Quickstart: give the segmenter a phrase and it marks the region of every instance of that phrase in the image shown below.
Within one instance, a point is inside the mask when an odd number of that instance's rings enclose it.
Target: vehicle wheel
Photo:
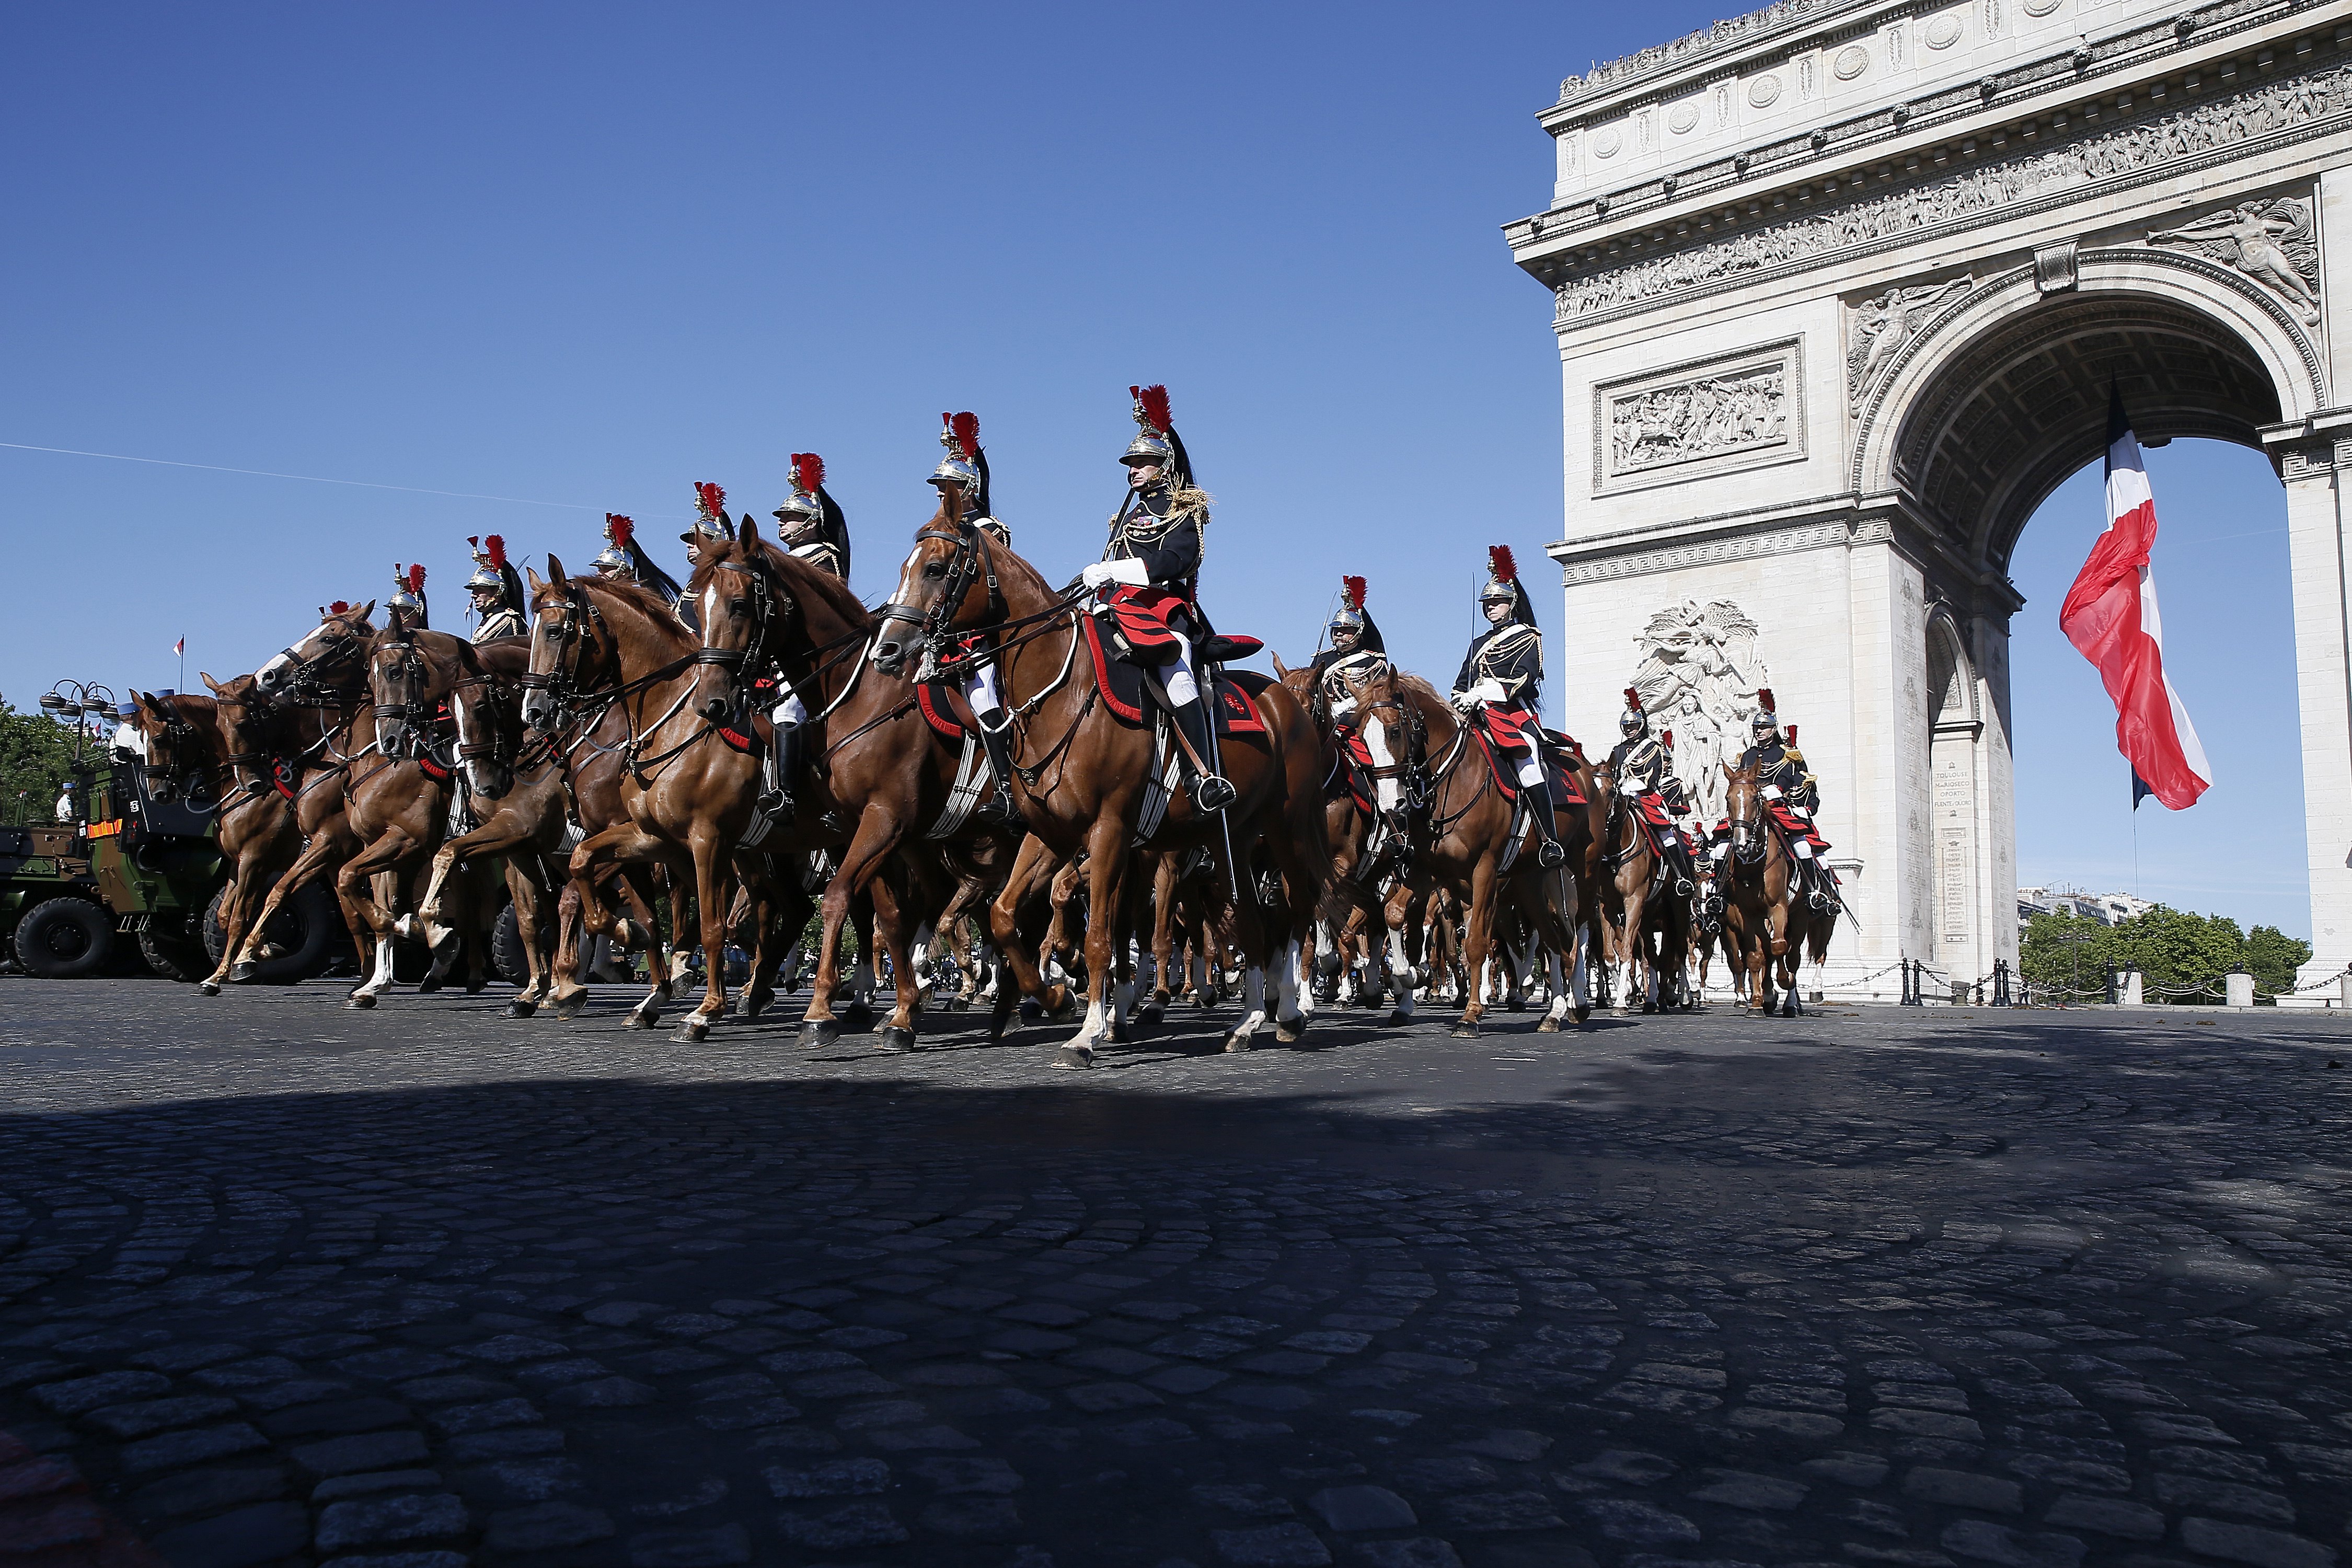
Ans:
[[[349,946],[340,910],[331,891],[322,883],[314,882],[299,889],[281,905],[264,933],[267,941],[279,950],[278,954],[257,964],[256,978],[260,984],[289,984],[320,974]],[[208,906],[204,921],[204,947],[216,966],[225,949],[226,939],[219,922],[220,903],[226,896],[226,887]]]
[[[44,978],[84,978],[101,973],[113,949],[112,918],[102,907],[80,898],[57,897],[37,906],[19,921],[14,939],[18,960],[28,973]]]
[[[501,912],[496,924],[492,943],[492,965],[502,980],[518,986],[528,985],[530,975],[529,958],[520,931],[518,910],[510,902]]]
[[[138,951],[152,972],[167,979],[191,984],[207,975],[214,965],[205,962],[203,948],[158,931],[152,921],[138,932]]]

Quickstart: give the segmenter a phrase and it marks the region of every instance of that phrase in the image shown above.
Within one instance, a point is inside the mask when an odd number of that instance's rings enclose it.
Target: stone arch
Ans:
[[[2044,295],[2031,266],[1999,274],[1958,293],[1915,333],[1859,412],[1852,460],[1853,483],[1865,494],[1898,493],[1961,567],[2001,574],[2023,524],[2054,488],[2103,450],[2108,380],[2116,382],[2144,438],[2203,436],[2261,448],[2261,429],[2323,406],[2326,379],[2318,353],[2289,308],[2261,286],[2204,258],[2158,249],[2117,248],[2081,252],[2074,288]]]

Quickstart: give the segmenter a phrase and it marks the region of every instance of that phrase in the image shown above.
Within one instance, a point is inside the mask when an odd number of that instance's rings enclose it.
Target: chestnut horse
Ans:
[[[1453,888],[1463,897],[1466,917],[1464,1011],[1449,1031],[1456,1038],[1476,1038],[1487,1006],[1488,965],[1498,913],[1505,906],[1517,911],[1549,956],[1553,1000],[1538,1029],[1557,1033],[1572,1007],[1580,1026],[1591,1009],[1580,1002],[1583,976],[1577,866],[1584,848],[1582,818],[1571,812],[1559,814],[1567,862],[1548,871],[1539,864],[1540,830],[1530,818],[1514,840],[1515,803],[1497,784],[1496,765],[1471,727],[1429,683],[1382,659],[1349,670],[1344,678],[1368,751],[1381,812],[1409,815],[1411,855],[1400,890],[1423,895],[1434,887]],[[1407,963],[1402,912],[1410,903],[1391,894],[1388,906],[1394,960],[1401,971]],[[1403,988],[1391,1021],[1410,1018],[1413,995]],[[1425,811],[1409,811],[1406,796],[1408,776]],[[1518,852],[1508,871],[1503,862],[1516,844]]]
[[[944,741],[920,710],[914,684],[898,668],[875,668],[866,657],[877,623],[839,579],[762,539],[749,514],[739,519],[730,538],[707,542],[688,591],[703,607],[701,713],[709,720],[730,714],[746,697],[751,672],[773,668],[808,704],[813,756],[801,779],[790,782],[795,800],[794,838],[845,846],[821,901],[824,922],[814,993],[800,1035],[803,1045],[830,1045],[841,1032],[832,1006],[838,979],[841,931],[856,903],[872,897],[876,934],[891,960],[896,1004],[877,1041],[886,1050],[913,1050],[923,982],[911,950],[924,914],[947,905],[952,888],[933,902],[923,891],[941,877],[982,869],[969,856],[943,868],[927,845],[999,839],[991,868],[1009,865],[1015,833],[978,822],[969,801],[954,801],[962,746]]]
[[[1639,807],[1617,792],[1614,769],[1605,762],[1593,770],[1602,821],[1600,892],[1610,960],[1622,970],[1616,1010],[1624,1015],[1661,1010],[1672,1004],[1682,987],[1690,941],[1688,910],[1660,880],[1661,861],[1640,819]],[[1654,1001],[1650,994],[1654,980],[1658,989]]]
[[[1057,594],[1028,562],[961,518],[959,501],[950,498],[918,532],[870,654],[884,674],[897,673],[919,651],[926,670],[961,668],[967,659],[993,659],[1012,726],[1013,795],[1031,831],[990,914],[993,939],[1024,991],[1045,1002],[1043,976],[1018,935],[1018,917],[1037,868],[1087,855],[1087,1016],[1076,1036],[1057,1051],[1056,1067],[1087,1068],[1111,1030],[1113,970],[1132,926],[1133,855],[1148,788],[1159,788],[1155,731],[1124,724],[1100,698],[1096,660],[1077,594]],[[1287,690],[1270,681],[1255,696],[1264,730],[1230,736],[1222,748],[1223,769],[1239,796],[1223,816],[1200,812],[1189,783],[1176,786],[1149,843],[1160,850],[1216,845],[1226,874],[1221,880],[1252,970],[1244,1016],[1225,1041],[1226,1050],[1247,1050],[1265,1018],[1264,968],[1277,962],[1276,1037],[1295,1041],[1307,1022],[1297,1011],[1297,948],[1329,876],[1315,731],[1302,707]],[[1233,899],[1262,835],[1282,875],[1286,902],[1277,931],[1267,931],[1252,889]],[[1000,1030],[1014,998],[1001,985],[996,1013]],[[1179,744],[1171,722],[1166,745]]]
[[[1403,843],[1397,825],[1383,832],[1379,820],[1358,805],[1348,777],[1353,767],[1346,729],[1332,710],[1328,697],[1311,667],[1289,668],[1277,656],[1273,659],[1279,679],[1307,710],[1319,740],[1318,773],[1323,782],[1326,833],[1332,850],[1332,879],[1314,922],[1302,939],[1302,970],[1318,969],[1317,947],[1324,930],[1331,931],[1333,995],[1337,996],[1337,978],[1352,934],[1387,924],[1379,886],[1381,869],[1367,856],[1392,865],[1391,853]],[[1377,995],[1384,947],[1365,941],[1366,994]],[[1317,1000],[1314,977],[1309,974],[1300,1006],[1310,1015]],[[1412,990],[1410,973],[1400,971],[1393,983],[1402,994]]]
[[[1727,784],[1726,813],[1730,824],[1731,847],[1719,879],[1726,902],[1726,935],[1747,975],[1749,1015],[1799,1016],[1803,1012],[1798,991],[1798,963],[1809,944],[1816,964],[1825,958],[1836,914],[1813,911],[1793,892],[1794,864],[1780,836],[1769,821],[1757,766],[1723,766]],[[1786,996],[1776,1010],[1775,981]]]

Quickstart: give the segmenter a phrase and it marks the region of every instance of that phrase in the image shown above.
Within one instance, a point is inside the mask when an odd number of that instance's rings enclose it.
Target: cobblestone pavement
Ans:
[[[1348,1563],[1373,1567],[2188,1563],[2321,1568],[2352,1547],[2352,1342],[2346,1139],[2352,1022],[2329,1016],[1840,1011],[1808,1020],[1612,1019],[1582,1035],[1538,1036],[1522,1014],[1473,1044],[1325,1015],[1304,1048],[1226,1057],[1198,1014],[1087,1075],[1045,1071],[1041,1030],[994,1048],[950,1015],[913,1058],[795,1046],[790,1023],[726,1027],[699,1049],[623,1031],[614,990],[580,1024],[503,1021],[494,999],[401,995],[353,1015],[332,984],[202,998],[163,984],[2,982],[0,996],[0,1563],[341,1564],[341,1568],[814,1563],[1063,1568]]]

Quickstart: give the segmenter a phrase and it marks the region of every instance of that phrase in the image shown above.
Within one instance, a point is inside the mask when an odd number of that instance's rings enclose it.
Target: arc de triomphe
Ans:
[[[1833,945],[1830,984],[1894,996],[1897,957],[1922,958],[1961,981],[2017,957],[2008,625],[2022,602],[2004,573],[2020,530],[2057,483],[2101,454],[2111,377],[2146,442],[2198,435],[2267,452],[2287,489],[2315,954],[2306,980],[2342,970],[2352,952],[2352,691],[2340,477],[2352,469],[2352,5],[2265,0],[1789,0],[1569,79],[1541,121],[1558,148],[1551,206],[1505,229],[1518,265],[1554,289],[1565,392],[1566,529],[1551,549],[1566,584],[1559,668],[1624,673],[1571,693],[1570,730],[1612,740],[1620,687],[1635,679],[1676,731],[1679,772],[1694,781],[1742,742],[1757,685],[1771,684],[1826,787],[1823,824],[1856,915]]]

